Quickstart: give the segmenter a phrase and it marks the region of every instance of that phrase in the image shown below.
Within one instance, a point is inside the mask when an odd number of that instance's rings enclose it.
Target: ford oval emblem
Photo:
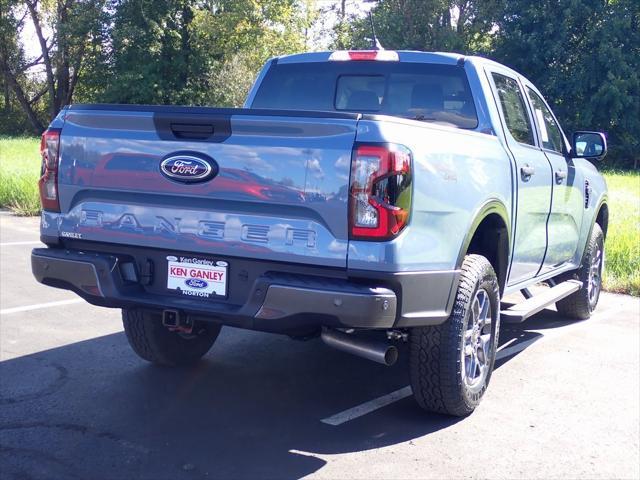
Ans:
[[[207,282],[201,279],[194,278],[190,278],[190,279],[185,280],[185,284],[190,287],[192,288],[201,289],[205,288],[209,285],[208,284]]]
[[[205,155],[193,152],[177,152],[163,159],[160,165],[160,169],[163,174],[171,180],[188,183],[204,182],[214,177],[218,172],[218,167],[216,161]]]

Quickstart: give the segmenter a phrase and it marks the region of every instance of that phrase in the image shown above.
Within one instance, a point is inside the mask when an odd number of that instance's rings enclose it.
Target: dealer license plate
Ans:
[[[227,262],[204,259],[200,258],[176,256],[167,256],[167,263],[168,272],[167,279],[167,288],[178,292],[186,296],[202,297],[207,298],[211,296],[227,296],[227,274],[228,266]]]

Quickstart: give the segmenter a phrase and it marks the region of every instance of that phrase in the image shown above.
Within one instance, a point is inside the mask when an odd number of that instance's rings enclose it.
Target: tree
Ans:
[[[95,71],[106,88],[96,96],[102,101],[126,103],[197,104],[212,104],[228,106],[240,106],[259,68],[269,56],[304,50],[305,33],[309,22],[309,11],[305,2],[290,0],[210,0],[205,2],[190,0],[114,0],[110,5],[113,12],[113,26],[108,33],[111,49],[104,68]],[[110,81],[103,81],[106,73]]]
[[[0,72],[3,78],[4,87],[5,111],[9,113],[11,106],[10,91],[13,93],[20,107],[24,112],[35,131],[39,133],[43,128],[42,123],[35,109],[34,105],[45,92],[29,95],[26,72],[37,62],[26,62],[23,52],[19,45],[17,34],[24,24],[26,13],[18,15],[16,11],[17,6],[16,1],[0,0]]]
[[[462,53],[471,53],[479,51],[486,46],[486,40],[493,25],[493,14],[498,0],[379,0],[371,10],[378,39],[385,48],[430,51],[456,51]],[[368,18],[357,17],[349,19],[349,29],[341,21],[337,25],[334,48],[366,48],[370,47],[371,28]]]
[[[258,71],[268,58],[278,55],[305,51],[307,35],[310,24],[313,19],[312,8],[309,1],[285,0],[219,0],[211,2],[209,9],[200,11],[198,16],[197,41],[199,48],[210,53],[211,67],[211,75],[199,84],[199,90],[203,96],[204,103],[231,106],[240,106]]]
[[[48,115],[46,121],[54,118],[63,106],[71,102],[81,73],[87,45],[99,29],[99,21],[103,0],[59,0],[51,2],[38,2],[38,0],[26,0],[22,3],[14,1],[2,0],[2,17],[0,21],[0,38],[2,45],[0,49],[0,68],[6,83],[15,96],[21,108],[29,119],[34,130],[38,133],[43,130],[43,124],[34,105],[41,98],[47,98]],[[27,15],[31,18],[41,55],[34,59],[27,59],[18,44],[17,37],[24,27]],[[28,72],[36,66],[44,66],[44,77],[41,90],[30,97],[27,92],[27,84],[37,82]]]
[[[600,0],[546,0],[533,4],[525,0],[510,0],[504,4],[498,18],[494,42],[493,57],[527,76],[554,106],[554,110],[567,130],[588,129],[604,130],[608,133],[612,156],[630,167],[638,158],[640,131],[640,4],[635,0],[604,1]]]
[[[538,2],[521,0],[378,0],[372,11],[378,37],[385,48],[431,51],[453,51],[466,54],[480,53],[507,65],[528,77],[544,93],[566,130],[593,129],[607,131],[610,144],[610,161],[628,167],[638,163],[640,147],[640,2],[636,0],[542,0]],[[347,26],[339,22],[334,35],[334,48],[369,48],[371,31],[368,19],[359,17],[347,19]]]

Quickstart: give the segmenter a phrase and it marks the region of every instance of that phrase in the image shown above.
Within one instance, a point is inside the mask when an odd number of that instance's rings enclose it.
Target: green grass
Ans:
[[[0,207],[9,208],[19,215],[38,215],[40,207],[39,196],[37,184],[41,162],[39,151],[39,139],[31,137],[12,137],[0,137]]]
[[[610,291],[640,295],[640,172],[611,172],[604,173],[609,189],[609,225],[606,246],[606,271],[604,277],[605,288]],[[39,211],[39,197],[37,187],[40,165],[39,138],[18,138],[0,137],[0,207],[10,208],[19,215],[37,215]]]
[[[609,194],[609,223],[605,249],[606,255],[606,267],[604,277],[604,286],[609,291],[624,293],[640,296],[640,172],[604,172],[607,183]]]

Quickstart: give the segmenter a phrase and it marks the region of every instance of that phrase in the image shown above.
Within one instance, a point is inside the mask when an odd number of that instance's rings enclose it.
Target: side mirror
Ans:
[[[596,132],[580,131],[573,134],[572,148],[572,152],[571,156],[574,158],[583,158],[596,160],[600,161],[604,158],[607,152],[607,142],[604,133]]]

